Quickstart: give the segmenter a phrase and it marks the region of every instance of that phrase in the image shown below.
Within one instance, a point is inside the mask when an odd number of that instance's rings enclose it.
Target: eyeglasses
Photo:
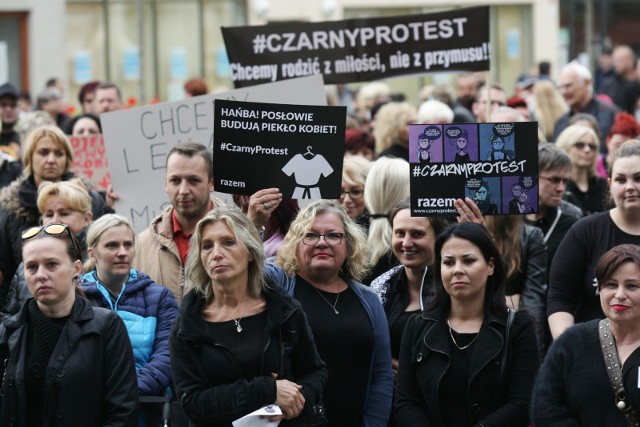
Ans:
[[[556,176],[549,176],[551,177],[539,175],[541,176],[538,177],[545,179],[554,185],[559,185],[561,182],[566,187],[570,180],[567,178],[563,178]]]
[[[305,234],[302,240],[303,244],[310,246],[314,246],[319,243],[321,237],[324,237],[326,243],[330,245],[336,246],[340,244],[343,238],[346,234],[344,233],[332,232],[324,234],[320,234],[311,232]]]
[[[352,189],[348,191],[346,190],[341,191],[339,199],[341,200],[345,198],[347,194],[349,195],[351,199],[358,199],[362,197],[364,193],[364,189]]]
[[[17,107],[17,102],[0,102],[0,109],[9,108],[11,108],[12,109]]]
[[[80,248],[78,246],[77,242],[74,238],[71,230],[68,225],[64,224],[52,224],[44,226],[35,226],[28,229],[24,231],[21,235],[22,240],[25,241],[34,237],[41,232],[43,232],[48,235],[57,237],[62,235],[66,233],[73,244],[76,253],[77,259],[82,259],[81,254]]]
[[[580,150],[584,150],[584,148],[588,146],[592,151],[595,151],[597,149],[597,145],[593,143],[588,143],[580,141],[576,142],[573,146]]]

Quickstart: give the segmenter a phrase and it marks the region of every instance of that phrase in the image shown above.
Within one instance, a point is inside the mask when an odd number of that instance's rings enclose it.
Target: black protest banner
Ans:
[[[345,83],[375,80],[394,76],[442,71],[483,71],[489,69],[490,56],[489,33],[489,7],[476,7],[438,13],[311,23],[294,23],[222,28],[233,80],[236,88],[313,74],[323,74],[325,84]]]
[[[411,165],[410,195],[412,216],[447,216],[458,215],[453,203],[457,199],[472,198],[484,215],[526,214],[538,212],[538,155],[537,123],[532,122],[516,123],[493,123],[441,125],[421,124],[410,124],[410,135],[409,158]]]
[[[302,199],[338,198],[341,186],[346,114],[346,107],[307,106],[218,100],[215,105],[214,122],[214,179],[216,192],[249,195],[263,188],[278,187],[285,198]]]

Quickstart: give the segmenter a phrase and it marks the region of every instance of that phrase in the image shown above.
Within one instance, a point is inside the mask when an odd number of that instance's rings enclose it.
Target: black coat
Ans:
[[[502,355],[504,350],[507,315],[505,311],[504,316],[497,317],[487,313],[472,352],[469,370],[468,393],[469,407],[461,407],[460,411],[466,411],[476,425],[489,426],[527,426],[529,402],[535,376],[540,363],[533,319],[528,313],[518,312],[511,328],[504,378],[500,379]],[[397,426],[444,426],[438,398],[440,381],[450,365],[450,337],[444,313],[436,308],[413,317],[406,326],[402,343],[395,398],[394,417]]]
[[[44,388],[46,425],[64,427],[138,426],[138,388],[132,349],[124,323],[115,312],[91,306],[84,298],[77,298],[70,317],[61,333],[59,340],[52,354],[45,376]],[[0,403],[0,426],[25,426],[29,404],[26,398],[25,373],[28,312],[29,299],[18,314],[4,322],[0,328],[0,356],[7,362],[2,387],[2,395]]]
[[[267,290],[263,293],[267,302],[267,316],[264,327],[261,376],[248,380],[243,378],[230,351],[213,337],[205,334],[206,324],[200,313],[205,303],[204,298],[193,290],[186,294],[180,306],[180,312],[173,325],[170,338],[171,361],[176,390],[185,413],[194,425],[201,426],[231,426],[232,421],[276,401],[276,381],[270,373],[278,373],[278,379],[287,379],[303,386],[301,391],[305,398],[305,413],[310,413],[313,405],[319,403],[327,380],[327,370],[316,349],[314,339],[305,315],[299,304],[279,289]],[[284,420],[281,425],[288,425]]]

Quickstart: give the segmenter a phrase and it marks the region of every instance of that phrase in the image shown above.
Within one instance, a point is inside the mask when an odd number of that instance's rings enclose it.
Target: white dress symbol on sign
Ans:
[[[312,146],[307,146],[307,152],[303,154],[296,154],[281,170],[288,176],[294,176],[297,185],[291,198],[296,199],[322,199],[320,190],[317,185],[321,177],[326,177],[333,173],[333,168],[322,155],[314,155],[311,150]]]

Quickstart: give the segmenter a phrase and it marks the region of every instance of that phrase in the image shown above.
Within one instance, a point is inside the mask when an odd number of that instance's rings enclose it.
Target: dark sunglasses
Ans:
[[[592,143],[588,143],[580,141],[574,144],[574,148],[575,147],[580,150],[582,150],[587,146],[593,151],[595,151],[597,148],[596,144]]]
[[[29,240],[37,235],[42,232],[48,235],[56,237],[62,236],[63,234],[67,234],[69,238],[72,242],[76,253],[77,259],[82,259],[81,252],[77,242],[72,233],[68,225],[64,224],[52,224],[44,226],[35,226],[28,229],[22,232],[21,237],[23,241]]]

